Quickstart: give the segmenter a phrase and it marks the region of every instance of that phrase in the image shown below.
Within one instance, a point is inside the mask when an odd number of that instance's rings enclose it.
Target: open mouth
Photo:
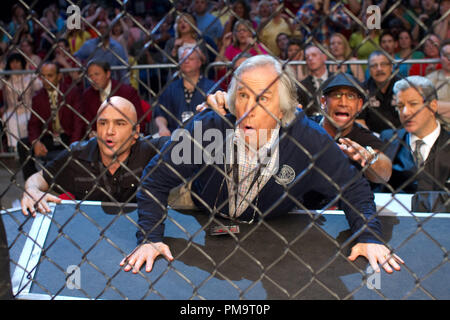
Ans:
[[[113,148],[115,144],[115,142],[110,139],[106,139],[105,142],[105,143],[108,147]]]
[[[350,118],[350,114],[346,112],[337,112],[334,114],[336,119],[348,120]]]

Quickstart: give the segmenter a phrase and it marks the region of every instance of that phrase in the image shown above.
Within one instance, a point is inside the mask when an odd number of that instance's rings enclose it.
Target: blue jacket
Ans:
[[[398,192],[413,193],[420,191],[443,191],[445,187],[450,187],[449,183],[450,175],[450,144],[448,143],[450,135],[441,125],[441,132],[431,149],[428,157],[424,164],[423,169],[418,170],[411,150],[409,146],[409,136],[405,129],[395,130],[390,129],[382,132],[379,138],[386,143],[384,153],[392,160],[392,175],[388,184]],[[381,190],[388,192],[390,190]]]
[[[280,139],[279,148],[280,152],[279,165],[280,170],[285,166],[291,167],[295,173],[295,179],[286,186],[279,184],[275,178],[271,177],[259,193],[257,206],[265,219],[287,213],[296,206],[301,207],[301,199],[306,192],[315,190],[329,196],[338,196],[342,190],[341,204],[353,233],[361,231],[357,241],[380,243],[374,234],[381,235],[380,224],[375,216],[376,210],[373,194],[368,183],[358,170],[349,163],[348,159],[331,138],[318,124],[307,118],[301,110],[289,127],[280,129]],[[198,154],[192,148],[190,164],[174,164],[172,152],[179,142],[170,140],[161,150],[161,156],[155,156],[143,171],[142,187],[137,194],[139,225],[145,233],[137,231],[138,244],[144,241],[162,241],[164,232],[164,222],[169,190],[183,182],[178,175],[187,180],[196,175],[192,188],[194,201],[208,212],[212,212],[215,205],[221,213],[228,215],[228,192],[223,173],[225,169],[224,164],[210,165],[204,163],[194,164]],[[194,137],[194,121],[201,121],[203,132],[210,128],[215,128],[224,134],[226,130],[232,130],[236,120],[234,116],[229,114],[226,121],[213,111],[205,110],[187,123],[186,130]],[[255,209],[250,205],[239,218],[247,221],[252,218]],[[211,141],[200,141],[203,148],[210,145]],[[361,230],[367,222],[369,229]],[[222,148],[225,155],[226,145]],[[253,202],[256,206],[256,197]],[[202,201],[196,199],[197,195]]]
[[[206,99],[207,94],[213,93],[218,89],[214,89],[210,92],[211,88],[213,88],[215,83],[203,76],[198,82],[191,100],[189,104],[186,103],[184,92],[183,79],[178,79],[170,84],[163,92],[160,97],[158,103],[153,112],[153,118],[160,116],[164,117],[168,122],[168,129],[172,132],[178,127],[181,122],[182,118],[181,116],[184,111],[192,111],[195,115],[196,111],[196,106],[204,102]],[[164,108],[168,110],[171,114],[164,111]]]

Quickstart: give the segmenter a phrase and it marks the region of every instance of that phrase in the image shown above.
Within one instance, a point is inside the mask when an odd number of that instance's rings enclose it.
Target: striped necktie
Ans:
[[[421,166],[423,164],[424,160],[423,156],[420,149],[425,144],[424,141],[419,139],[415,143],[415,149],[413,153],[416,163],[417,166]]]

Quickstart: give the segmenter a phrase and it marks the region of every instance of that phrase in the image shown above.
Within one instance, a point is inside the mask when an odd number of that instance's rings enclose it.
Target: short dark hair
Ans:
[[[99,60],[93,59],[87,63],[87,69],[91,68],[90,67],[90,66],[95,65],[103,69],[105,73],[109,71],[111,71],[111,67],[109,63],[106,61]]]
[[[57,43],[61,43],[59,42],[65,43],[63,44],[67,47],[69,47],[69,43],[67,39],[65,38],[59,38],[57,41]]]
[[[395,42],[396,40],[397,42],[397,39],[391,31],[387,30],[383,31],[379,38],[380,44],[381,42],[383,38],[383,37],[387,36],[391,36]]]
[[[304,45],[304,43],[302,39],[297,37],[291,37],[290,39],[289,37],[288,48],[291,45],[295,45],[302,49],[303,49]]]
[[[409,36],[412,41],[413,39],[411,31],[405,28],[402,28],[398,33],[396,37],[397,42],[398,41],[401,33],[402,33],[406,32]]]
[[[54,65],[56,68],[56,73],[59,74],[60,72],[60,67],[61,67],[59,63],[55,61],[49,60],[47,60],[43,62],[40,68],[43,69],[41,68],[45,65]]]

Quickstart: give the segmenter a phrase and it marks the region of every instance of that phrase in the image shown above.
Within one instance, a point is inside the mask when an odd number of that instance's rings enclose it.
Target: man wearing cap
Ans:
[[[376,137],[373,133],[355,121],[356,117],[361,110],[363,103],[364,93],[359,89],[361,87],[357,79],[348,74],[339,73],[331,78],[325,83],[321,100],[322,106],[327,115],[321,118],[320,124],[337,142],[342,151],[348,156],[355,166],[363,170],[365,176],[371,183],[386,183],[390,178],[392,171],[392,164],[389,158],[380,151],[382,148],[382,141]]]

